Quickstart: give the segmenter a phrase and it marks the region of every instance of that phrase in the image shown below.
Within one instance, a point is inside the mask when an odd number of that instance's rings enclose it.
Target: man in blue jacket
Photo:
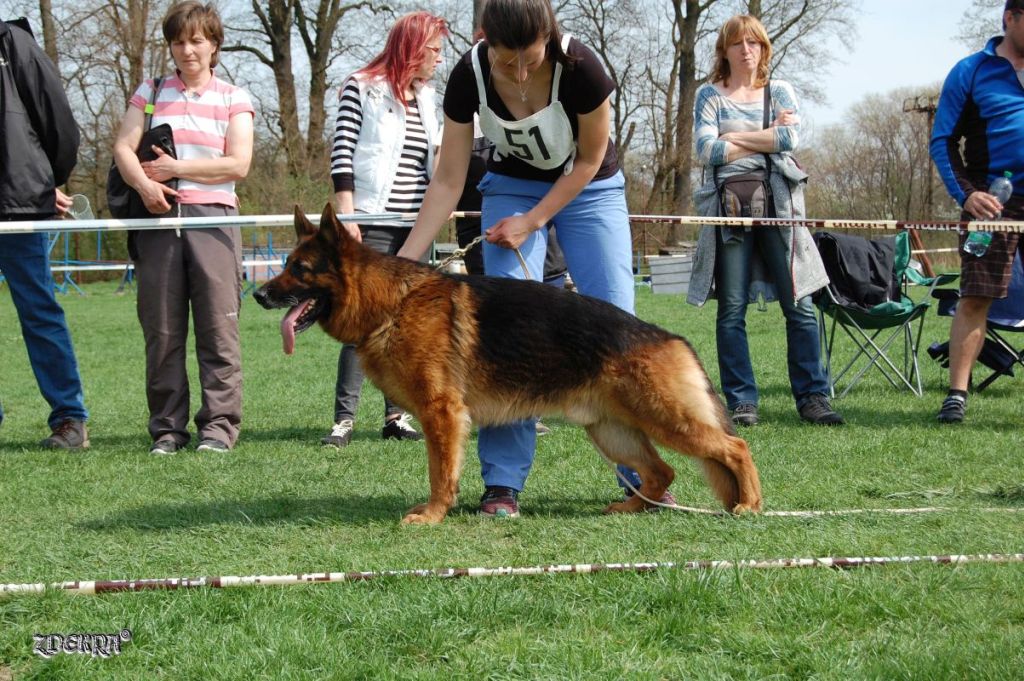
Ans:
[[[1007,0],[1003,14],[1004,36],[993,37],[984,49],[962,60],[954,66],[943,85],[930,144],[931,155],[949,193],[963,208],[962,220],[991,220],[1000,217],[1012,220],[1024,220],[1024,0]],[[961,296],[951,328],[950,351],[950,389],[938,415],[940,423],[958,423],[964,420],[968,385],[972,368],[984,344],[987,315],[993,299],[1006,297],[1011,277],[1013,260],[1021,245],[1019,234],[995,232],[986,253],[979,257],[963,251],[966,234],[961,234]],[[992,180],[1006,171],[1013,172],[1014,194],[1005,206],[986,191]]]
[[[55,66],[36,43],[23,19],[16,22],[0,22],[0,205],[0,222],[49,219],[67,210],[71,200],[56,187],[65,184],[76,162],[80,135]],[[64,313],[55,298],[46,233],[0,234],[0,269],[8,283],[38,387],[52,409],[48,421],[52,434],[40,443],[44,448],[81,449],[89,446],[85,423],[88,417],[78,367]]]

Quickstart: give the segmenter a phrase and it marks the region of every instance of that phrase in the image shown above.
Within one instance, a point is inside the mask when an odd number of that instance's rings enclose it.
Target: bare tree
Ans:
[[[960,28],[957,34],[957,39],[973,51],[981,49],[991,37],[1003,34],[1001,25],[1002,11],[1005,4],[1004,0],[972,0],[969,8],[964,11],[961,20]]]
[[[807,191],[808,211],[819,217],[845,217],[855,219],[883,218],[905,220],[952,218],[957,214],[955,204],[943,191],[934,191],[938,183],[928,151],[930,130],[927,117],[906,109],[904,102],[909,98],[929,99],[938,96],[939,84],[922,88],[900,88],[884,94],[869,95],[851,107],[840,125],[826,127],[816,137],[816,144],[801,155],[801,159],[814,179]]]
[[[272,71],[277,95],[276,117],[285,154],[288,173],[296,178],[324,165],[325,133],[325,96],[330,83],[328,73],[331,63],[346,50],[336,41],[338,25],[348,13],[372,6],[368,0],[344,4],[339,0],[251,0],[251,14],[241,17],[239,24],[231,27],[237,40],[224,46],[224,52],[242,52],[255,56],[260,63]],[[293,37],[297,32],[307,60],[308,81],[304,90],[307,100],[305,113],[306,133],[302,134],[299,107],[299,90],[296,80],[296,66],[293,61]]]
[[[44,50],[53,62],[59,67],[59,56],[57,50],[57,40],[53,12],[51,0],[39,0],[39,6],[44,42]]]

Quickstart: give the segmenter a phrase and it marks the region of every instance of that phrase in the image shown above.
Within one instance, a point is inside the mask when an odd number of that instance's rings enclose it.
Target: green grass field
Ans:
[[[1005,553],[1024,552],[1024,513],[986,513],[981,507],[1024,507],[1021,379],[1005,377],[971,401],[963,427],[941,427],[934,419],[947,378],[922,350],[925,397],[895,391],[875,376],[836,404],[849,422],[839,430],[801,425],[789,394],[781,312],[749,310],[749,329],[762,396],[762,425],[745,431],[760,471],[767,510],[950,506],[954,512],[919,516],[867,515],[810,519],[755,517],[722,518],[670,513],[608,518],[599,511],[619,494],[611,474],[579,429],[552,417],[553,433],[541,440],[519,520],[488,521],[473,514],[482,488],[473,439],[463,477],[460,504],[439,527],[402,527],[403,512],[428,496],[423,444],[380,441],[382,398],[370,385],[364,392],[355,441],[343,451],[321,449],[319,439],[330,427],[338,346],[317,329],[300,336],[294,357],[281,354],[278,312],[266,312],[246,297],[242,314],[246,412],[241,441],[229,455],[148,456],[143,353],[133,294],[114,296],[115,283],[102,283],[62,298],[74,335],[89,405],[92,448],[83,454],[39,451],[48,409],[37,392],[6,288],[0,292],[0,395],[7,416],[0,433],[0,583],[485,566],[797,557]],[[76,596],[61,592],[0,598],[0,679],[666,679],[815,678],[1004,679],[1024,677],[1024,564],[952,566],[918,564],[837,571],[828,569],[677,571],[448,580],[389,578],[360,583]],[[717,386],[713,305],[698,311],[677,297],[639,292],[639,315],[691,339]],[[114,633],[128,627],[133,638],[110,660],[63,654],[47,661],[33,654],[34,633]],[[669,453],[679,474],[672,488],[682,504],[711,507],[714,502],[693,465]],[[948,336],[948,320],[929,315],[924,344]]]

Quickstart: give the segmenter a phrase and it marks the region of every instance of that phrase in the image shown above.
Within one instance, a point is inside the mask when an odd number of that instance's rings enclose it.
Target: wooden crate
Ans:
[[[668,293],[675,294],[687,292],[693,265],[693,254],[683,254],[682,255],[660,256],[647,256],[647,262],[650,269],[652,290],[656,294]]]

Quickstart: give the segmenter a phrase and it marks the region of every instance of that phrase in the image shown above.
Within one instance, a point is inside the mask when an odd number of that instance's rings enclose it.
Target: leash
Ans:
[[[474,247],[478,245],[485,237],[481,235],[475,238],[468,244],[464,247],[461,247],[454,250],[451,255],[446,258],[436,266],[436,270],[442,270],[452,262],[457,259],[464,259],[465,255]],[[532,279],[528,266],[519,248],[515,248],[514,251],[518,259],[526,279]]]
[[[961,509],[950,507],[920,507],[916,508],[840,509],[835,510],[763,511],[759,515],[769,517],[808,518],[817,517],[829,517],[871,514],[883,514],[906,515],[957,511],[967,510],[990,513],[994,512],[1013,513],[1024,512],[1024,508],[984,507]],[[603,452],[599,451],[602,457],[614,472],[616,476],[633,495],[654,506],[687,513],[723,517],[733,516],[728,511],[685,506],[677,504],[669,504],[646,497],[624,476],[613,461]]]

